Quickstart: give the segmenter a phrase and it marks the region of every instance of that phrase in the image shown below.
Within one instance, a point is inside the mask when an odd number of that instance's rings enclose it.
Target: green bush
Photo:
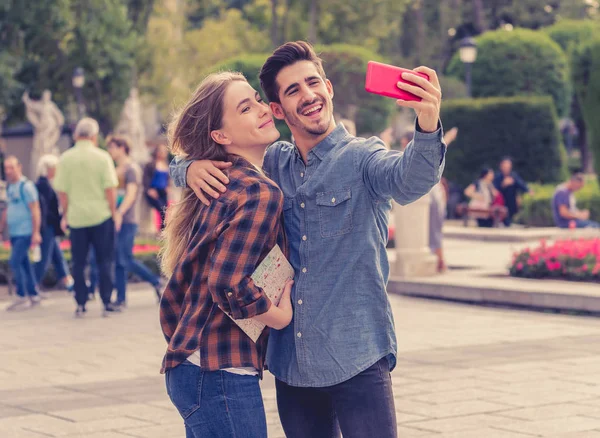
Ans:
[[[450,147],[446,160],[445,176],[450,180],[464,186],[475,180],[483,166],[495,167],[502,157],[508,155],[513,158],[515,167],[526,181],[555,182],[567,177],[566,154],[562,145],[555,110],[550,97],[544,96],[527,97],[519,96],[507,98],[464,99],[444,101],[441,111],[441,118],[446,130],[456,126],[459,130],[457,139]]]
[[[527,195],[523,198],[523,202],[521,210],[515,218],[516,223],[532,226],[547,227],[555,226],[552,213],[552,208],[551,203],[553,194],[557,185],[543,185],[533,184],[529,186],[534,192],[533,196]],[[577,201],[577,207],[581,209],[589,209],[592,220],[600,220],[600,188],[597,181],[592,181],[587,183],[583,189],[575,194]]]
[[[473,97],[483,97],[529,95],[548,95],[552,96],[559,115],[564,116],[568,114],[571,96],[567,56],[556,43],[546,34],[524,29],[518,29],[511,32],[502,30],[487,32],[477,38],[478,56],[472,67],[472,89]],[[447,73],[460,79],[464,78],[464,66],[457,53],[450,62]]]
[[[594,163],[596,171],[600,179],[600,126],[598,126],[598,116],[600,109],[600,36],[596,36],[594,39],[575,48],[573,52],[572,60],[573,80],[577,98],[581,108],[581,112],[587,128],[587,136],[588,144],[594,156]]]
[[[562,20],[553,25],[545,28],[542,30],[545,33],[561,47],[565,53],[569,54],[577,45],[590,39],[600,28],[599,24],[595,21],[589,20]]]

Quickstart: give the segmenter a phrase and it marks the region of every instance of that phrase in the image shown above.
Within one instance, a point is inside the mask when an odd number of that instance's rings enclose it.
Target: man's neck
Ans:
[[[125,156],[120,157],[115,160],[118,166],[121,166],[127,164],[131,161],[129,156],[125,155]]]
[[[296,146],[302,158],[305,163],[307,162],[308,153],[317,145],[331,134],[336,127],[335,121],[332,121],[327,131],[323,134],[316,136],[306,133],[302,135],[297,136],[292,132],[294,136]]]

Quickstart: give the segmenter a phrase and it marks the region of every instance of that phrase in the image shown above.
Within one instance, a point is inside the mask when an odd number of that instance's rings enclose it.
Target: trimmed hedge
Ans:
[[[525,195],[523,199],[523,203],[520,211],[514,219],[516,223],[532,226],[547,227],[551,227],[555,226],[552,213],[551,202],[556,185],[541,185],[533,184],[529,186],[534,192],[534,196]],[[575,194],[577,201],[577,207],[581,209],[589,209],[592,220],[600,220],[600,188],[597,181],[592,180],[580,191]]]
[[[472,67],[472,89],[473,97],[483,97],[529,95],[551,95],[560,116],[567,116],[570,106],[571,90],[569,78],[569,69],[567,57],[559,45],[545,33],[524,29],[517,29],[511,32],[502,30],[487,32],[477,38],[478,50],[477,60]],[[464,79],[464,65],[456,52],[448,67],[447,74]]]
[[[550,97],[538,96],[532,97],[518,96],[505,98],[465,99],[443,101],[441,112],[441,118],[446,130],[456,126],[460,130],[457,139],[450,147],[446,159],[445,176],[451,181],[465,186],[474,181],[483,166],[496,167],[501,158],[508,155],[513,158],[515,168],[526,181],[547,183],[560,181],[567,177],[566,153],[561,141],[555,109]]]

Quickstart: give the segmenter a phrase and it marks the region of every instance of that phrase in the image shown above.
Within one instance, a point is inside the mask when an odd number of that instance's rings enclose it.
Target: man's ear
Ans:
[[[326,86],[326,87],[331,98],[333,98],[334,97],[334,93],[333,86],[330,80],[328,79],[325,80]]]
[[[284,120],[285,116],[281,104],[273,102],[272,101],[269,105],[273,114],[277,120]]]
[[[224,146],[227,145],[231,144],[231,140],[227,135],[226,133],[221,130],[214,130],[212,131],[211,132],[211,138],[217,143]]]

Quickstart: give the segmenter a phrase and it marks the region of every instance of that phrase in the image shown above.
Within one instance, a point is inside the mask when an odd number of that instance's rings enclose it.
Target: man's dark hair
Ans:
[[[279,90],[276,81],[276,77],[282,69],[299,61],[311,61],[315,66],[320,76],[326,80],[326,76],[322,66],[322,60],[318,56],[311,45],[304,41],[298,41],[296,42],[288,42],[277,48],[267,60],[261,69],[259,76],[261,86],[269,102],[281,103],[278,96]]]
[[[118,148],[124,148],[126,155],[130,155],[130,152],[131,148],[129,139],[124,136],[109,136],[106,141],[107,146],[111,143],[115,144]]]
[[[584,179],[584,174],[583,169],[579,168],[578,168],[571,170],[571,175],[570,179],[582,182]]]
[[[505,162],[503,161],[508,161],[512,163],[513,163],[513,161],[512,157],[509,156],[505,156],[501,158],[500,163]]]

